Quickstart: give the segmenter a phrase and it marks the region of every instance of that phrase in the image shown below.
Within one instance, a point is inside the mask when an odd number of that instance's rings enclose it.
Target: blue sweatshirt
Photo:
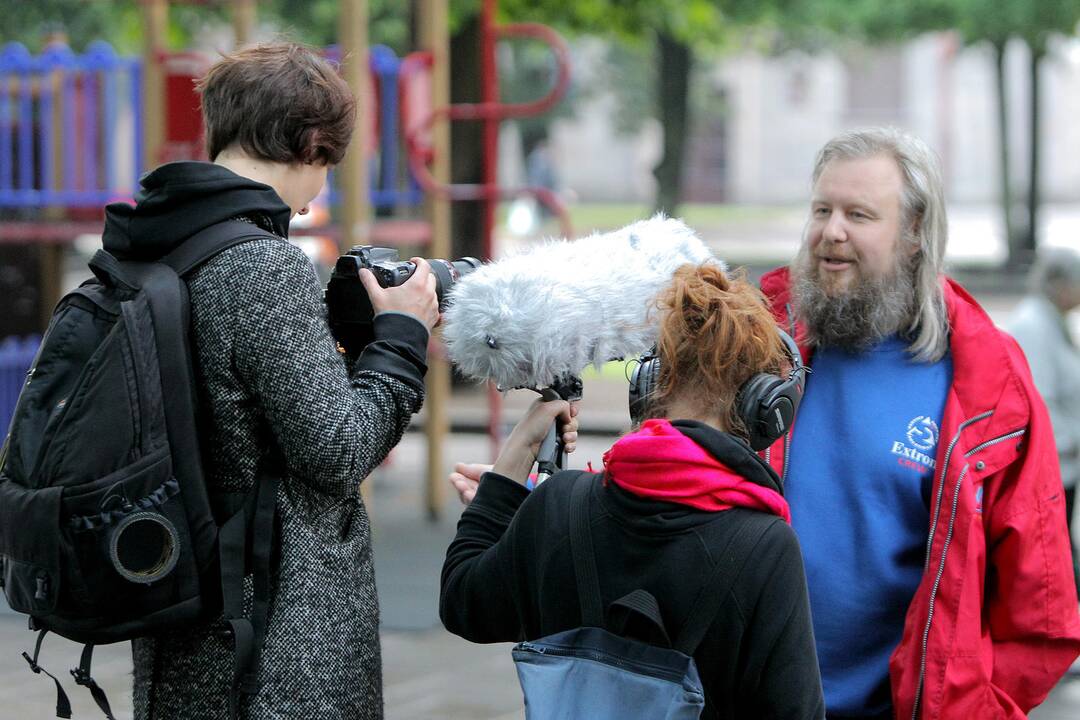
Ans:
[[[785,495],[791,506],[792,522],[803,550],[816,641],[827,708],[830,716],[891,716],[888,659],[902,636],[904,615],[922,576],[929,522],[929,503],[941,418],[953,372],[950,356],[936,363],[914,363],[905,350],[907,343],[893,336],[858,356],[829,348],[817,349],[793,433]]]

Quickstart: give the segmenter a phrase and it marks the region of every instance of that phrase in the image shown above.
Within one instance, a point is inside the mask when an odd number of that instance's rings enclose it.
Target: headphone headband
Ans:
[[[794,339],[781,329],[777,329],[792,366],[786,377],[767,373],[757,373],[741,386],[736,396],[736,412],[747,430],[749,445],[756,451],[764,450],[783,435],[790,427],[804,391],[805,376],[810,370],[803,365],[801,355]],[[640,424],[647,414],[649,399],[657,388],[660,371],[660,360],[655,346],[641,356],[630,380],[629,395],[630,416],[634,424]]]

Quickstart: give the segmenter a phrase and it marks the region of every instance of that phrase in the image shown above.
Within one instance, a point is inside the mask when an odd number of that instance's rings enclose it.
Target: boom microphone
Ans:
[[[452,288],[449,307],[443,315],[443,335],[450,358],[465,376],[480,380],[493,380],[501,387],[552,387],[568,376],[577,376],[589,363],[597,364],[642,353],[656,342],[657,322],[649,316],[656,296],[670,281],[676,269],[687,263],[718,262],[692,230],[679,220],[656,216],[609,233],[599,233],[574,241],[551,241],[482,267],[462,279]]]

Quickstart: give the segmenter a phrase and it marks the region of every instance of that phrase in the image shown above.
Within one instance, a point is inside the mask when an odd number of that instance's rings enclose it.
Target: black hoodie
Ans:
[[[271,186],[237,175],[223,166],[205,162],[175,162],[163,165],[140,178],[141,189],[135,195],[136,204],[114,203],[107,206],[103,242],[104,248],[121,259],[156,259],[168,252],[185,239],[211,225],[238,217],[250,218],[278,236],[287,237],[291,211]]]
[[[521,485],[495,473],[484,474],[472,504],[463,513],[443,567],[440,615],[447,630],[478,643],[532,639],[581,626],[581,615],[576,580],[569,548],[569,505],[574,481],[593,482],[589,513],[603,606],[638,588],[656,596],[668,634],[676,637],[733,531],[737,514],[751,514],[749,526],[762,529],[756,545],[731,546],[728,553],[742,568],[694,657],[704,686],[707,718],[768,718],[815,719],[824,717],[824,706],[800,548],[791,527],[778,517],[740,507],[716,513],[636,496],[592,474],[558,473],[530,493]],[[726,465],[752,481],[777,490],[778,478],[743,442],[694,421],[674,421],[673,425]]]
[[[189,237],[214,224],[241,217],[286,240],[292,211],[272,187],[239,175],[222,166],[206,162],[184,161],[165,164],[140,178],[141,189],[135,195],[136,204],[114,203],[107,206],[103,242],[103,248],[122,260],[154,260],[163,256]],[[377,341],[367,347],[364,368],[383,372],[422,389],[428,333],[415,318],[387,312],[374,320]]]

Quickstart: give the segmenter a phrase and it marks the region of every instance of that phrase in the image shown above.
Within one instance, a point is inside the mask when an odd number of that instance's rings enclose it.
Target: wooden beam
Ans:
[[[339,190],[339,209],[341,230],[339,245],[343,252],[357,244],[364,244],[370,230],[370,217],[366,143],[367,122],[364,114],[374,111],[368,102],[371,96],[367,89],[368,48],[367,43],[368,21],[368,0],[340,0],[339,44],[341,53],[341,73],[356,98],[357,114],[352,140],[343,161],[334,171]],[[370,515],[372,502],[371,491],[371,476],[361,483],[361,496]]]
[[[160,162],[165,133],[165,81],[161,57],[167,46],[168,0],[142,0],[144,42],[142,87],[143,141],[142,171],[154,169]]]
[[[344,160],[334,172],[341,192],[340,208],[342,230],[341,247],[344,251],[357,244],[362,244],[369,233],[370,215],[365,132],[369,126],[364,114],[374,110],[369,105],[371,95],[368,89],[368,48],[367,44],[368,14],[368,0],[341,0],[340,46],[342,55],[342,74],[357,99],[357,121],[352,140]]]
[[[257,15],[256,8],[256,0],[234,0],[232,8],[232,17],[235,37],[236,47],[240,47],[252,42],[253,38]]]
[[[443,505],[449,468],[443,453],[448,433],[448,410],[451,386],[450,366],[440,352],[429,353],[425,427],[428,445],[427,480],[425,494],[428,517],[433,520],[438,519]],[[431,108],[447,107],[450,102],[448,8],[447,0],[422,0],[419,4],[420,15],[418,22],[423,49],[431,53],[433,58],[431,84]],[[451,224],[449,200],[429,194],[425,205],[431,226],[430,257],[450,259],[451,245]],[[450,129],[448,120],[434,124],[432,128],[432,145],[434,153],[432,171],[434,179],[443,186],[450,183]],[[436,344],[441,351],[441,336],[436,334]]]

